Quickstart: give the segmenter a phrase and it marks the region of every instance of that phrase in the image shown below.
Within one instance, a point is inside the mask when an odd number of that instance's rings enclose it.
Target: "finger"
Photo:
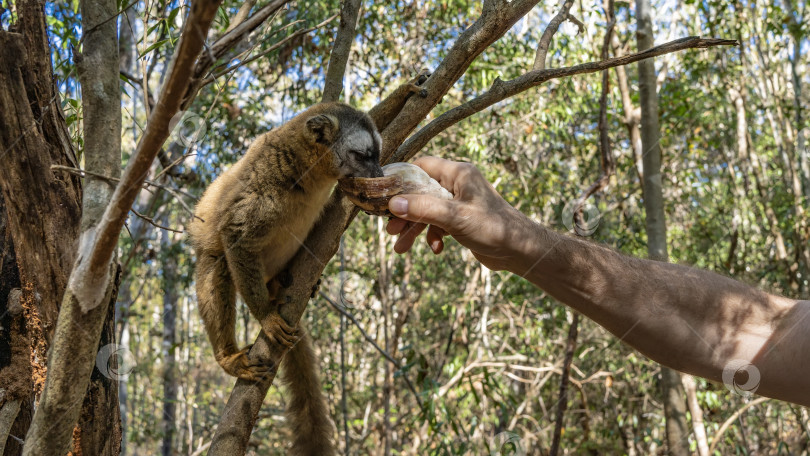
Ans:
[[[438,255],[444,249],[443,236],[446,234],[443,229],[434,225],[430,225],[428,229],[426,237],[428,244],[433,252]]]
[[[428,173],[431,177],[439,182],[442,186],[451,191],[452,191],[453,185],[457,171],[457,166],[458,162],[448,160],[437,157],[429,156],[424,156],[413,161],[413,164],[418,166]]]
[[[398,218],[391,218],[388,222],[386,229],[388,234],[395,235],[401,233],[406,226],[409,222],[406,220]]]
[[[420,167],[441,184],[444,188],[453,193],[459,179],[468,175],[473,170],[477,171],[476,167],[470,163],[453,161],[428,156],[417,159],[412,163]]]
[[[427,224],[436,225],[443,228],[447,231],[452,232],[454,223],[457,218],[458,207],[456,202],[451,200],[446,200],[427,195],[400,195],[393,198],[389,201],[389,210],[396,216],[408,220]]]
[[[409,250],[412,246],[417,236],[425,229],[427,225],[420,223],[411,223],[401,234],[394,246],[394,251],[401,254]]]

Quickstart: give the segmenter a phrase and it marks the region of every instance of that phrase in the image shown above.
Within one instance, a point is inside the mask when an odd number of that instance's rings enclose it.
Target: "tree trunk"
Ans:
[[[162,442],[161,451],[162,456],[171,456],[173,452],[173,443],[175,431],[178,382],[176,372],[176,336],[177,292],[177,263],[176,256],[171,251],[172,240],[168,231],[160,232],[161,244],[164,254],[162,273],[163,277],[163,331],[162,350],[163,370],[162,374],[163,390]],[[163,226],[169,226],[168,213],[163,220]]]
[[[15,455],[21,453],[22,447],[20,441],[26,433],[30,424],[35,396],[31,381],[33,373],[30,361],[31,357],[31,342],[26,326],[26,318],[21,299],[19,270],[17,266],[13,242],[7,224],[6,209],[0,193],[0,455]]]
[[[44,220],[33,225],[54,226],[56,243],[66,243],[60,274],[59,289],[49,293],[48,299],[55,308],[58,302],[68,303],[60,308],[55,334],[51,317],[46,335],[53,334],[54,340],[60,336],[60,328],[73,325],[73,321],[93,321],[96,337],[77,338],[73,341],[91,349],[79,356],[72,352],[49,358],[49,371],[44,385],[52,384],[52,401],[47,401],[47,394],[42,395],[29,432],[37,434],[37,438],[26,438],[25,454],[62,454],[73,437],[72,450],[78,454],[118,454],[120,434],[116,379],[92,369],[99,341],[106,346],[115,341],[111,314],[105,305],[86,313],[78,309],[76,299],[63,299],[68,275],[72,268],[78,231],[78,198],[68,198],[69,206],[44,209],[27,216],[45,214],[56,219],[70,215],[69,223],[61,223],[57,220]],[[120,97],[118,75],[116,21],[108,21],[117,11],[115,1],[109,0],[102,4],[82,2],[83,38],[83,57],[77,54],[76,60],[80,81],[85,89],[82,98],[85,125],[92,126],[86,129],[85,146],[85,160],[87,169],[110,176],[117,176],[120,166]],[[52,150],[60,153],[56,159],[35,161],[36,171],[46,181],[54,181],[51,164],[60,164],[77,167],[59,108],[58,96],[53,84],[42,3],[31,1],[25,5],[33,16],[38,14],[39,28],[27,27],[33,34],[25,39],[28,45],[36,34],[47,57],[37,59],[37,70],[46,75],[52,95],[39,105],[58,114],[53,120]],[[99,219],[111,191],[109,183],[99,179],[88,179],[84,193],[81,225],[86,228]],[[29,156],[35,151],[36,144],[23,144],[14,148],[20,155],[13,162],[23,168],[30,165]],[[27,126],[36,114],[19,109],[14,114],[20,125]],[[113,299],[117,286],[117,274],[111,274],[106,287],[106,299]],[[63,202],[64,189],[50,189],[52,194],[42,198]],[[67,395],[65,391],[73,391],[86,396],[81,408],[76,407],[76,394]],[[15,236],[20,258],[39,259],[34,254],[23,251]],[[114,56],[114,73],[104,66]],[[69,366],[86,365],[79,375]],[[49,355],[59,355],[59,348],[53,347]],[[62,364],[54,364],[54,358],[62,360]],[[62,389],[62,385],[74,385],[69,389]],[[78,196],[78,181],[74,195]]]
[[[30,426],[33,403],[42,390],[46,367],[36,360],[45,360],[69,274],[74,261],[81,211],[82,190],[80,180],[72,175],[51,171],[51,165],[78,166],[61,109],[52,71],[43,1],[26,0],[18,3],[19,21],[7,32],[0,31],[0,141],[7,165],[0,168],[0,186],[7,205],[0,213],[0,218],[8,218],[3,240],[4,252],[15,247],[21,292],[17,300],[21,305],[24,324],[9,326],[19,329],[19,334],[12,334],[12,344],[16,337],[26,337],[29,354],[19,354],[21,362],[14,364],[17,353],[12,351],[11,365],[0,364],[1,378],[28,379],[20,410],[10,434],[21,440]],[[116,385],[108,378],[94,379],[83,401],[84,418],[72,432],[73,448],[88,454],[117,454],[115,447],[118,412]],[[6,377],[6,369],[24,365],[27,373],[16,370],[12,377]],[[19,454],[18,440],[5,447],[9,454]],[[102,340],[105,344],[112,341],[112,332],[107,330]],[[10,265],[4,260],[4,278]],[[8,301],[5,294],[4,305],[15,304]],[[92,427],[92,421],[105,425]]]
[[[643,191],[646,216],[646,229],[648,240],[648,254],[651,259],[668,262],[665,215],[662,188],[660,134],[658,115],[658,102],[656,90],[656,74],[653,60],[639,61],[639,83],[641,114],[641,129],[643,176]],[[673,455],[689,455],[689,450],[684,393],[679,372],[662,366],[660,386],[662,391],[669,453]],[[650,0],[637,0],[637,44],[639,52],[650,48],[654,45]]]

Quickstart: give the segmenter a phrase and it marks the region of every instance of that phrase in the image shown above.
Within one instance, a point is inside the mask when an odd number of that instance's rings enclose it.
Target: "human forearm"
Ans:
[[[802,325],[801,317],[810,314],[810,304],[771,295],[736,281],[711,272],[677,265],[628,257],[587,241],[556,233],[534,224],[525,235],[524,254],[517,256],[511,271],[524,277],[556,298],[592,319],[649,357],[670,367],[721,382],[723,370],[733,359],[754,363],[761,375],[760,393],[797,402],[807,402],[806,394],[786,396],[799,373],[786,371],[785,366],[795,367],[800,358],[806,358],[806,338],[793,338],[803,333],[802,327],[791,329],[793,323]]]
[[[418,234],[428,226],[427,241],[434,253],[442,252],[442,236],[449,235],[470,250],[477,259],[491,269],[511,271],[526,278],[559,300],[584,314],[651,358],[668,366],[717,381],[723,380],[724,369],[737,370],[735,362],[750,363],[761,381],[750,386],[747,378],[742,380],[747,386],[758,387],[757,393],[810,406],[810,394],[805,382],[810,375],[810,317],[810,301],[799,302],[771,295],[718,274],[677,265],[627,257],[591,242],[553,232],[533,222],[505,202],[473,165],[426,157],[415,162],[455,195],[451,202],[426,195],[404,195],[392,199],[388,207],[396,217],[388,223],[388,233],[400,235],[394,249],[400,253],[410,249]]]

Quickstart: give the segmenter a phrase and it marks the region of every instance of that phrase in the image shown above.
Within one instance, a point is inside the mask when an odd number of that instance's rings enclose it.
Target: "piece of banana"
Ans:
[[[379,178],[346,178],[339,180],[339,187],[353,203],[369,214],[378,215],[391,215],[388,209],[388,202],[394,196],[401,194],[428,194],[443,199],[452,200],[454,196],[418,166],[407,163],[400,162],[390,164],[382,167],[384,176]]]

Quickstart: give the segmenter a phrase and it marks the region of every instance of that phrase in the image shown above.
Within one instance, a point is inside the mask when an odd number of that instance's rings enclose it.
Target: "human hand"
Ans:
[[[455,195],[453,200],[444,200],[428,195],[401,195],[390,199],[389,210],[397,217],[390,220],[387,227],[388,233],[401,235],[393,248],[398,254],[409,250],[417,237],[428,225],[427,242],[434,253],[439,254],[443,249],[443,236],[450,235],[472,252],[476,258],[492,270],[512,269],[524,251],[524,244],[534,225],[528,218],[508,204],[489,183],[475,166],[469,163],[455,162],[435,157],[423,157],[413,162]]]

